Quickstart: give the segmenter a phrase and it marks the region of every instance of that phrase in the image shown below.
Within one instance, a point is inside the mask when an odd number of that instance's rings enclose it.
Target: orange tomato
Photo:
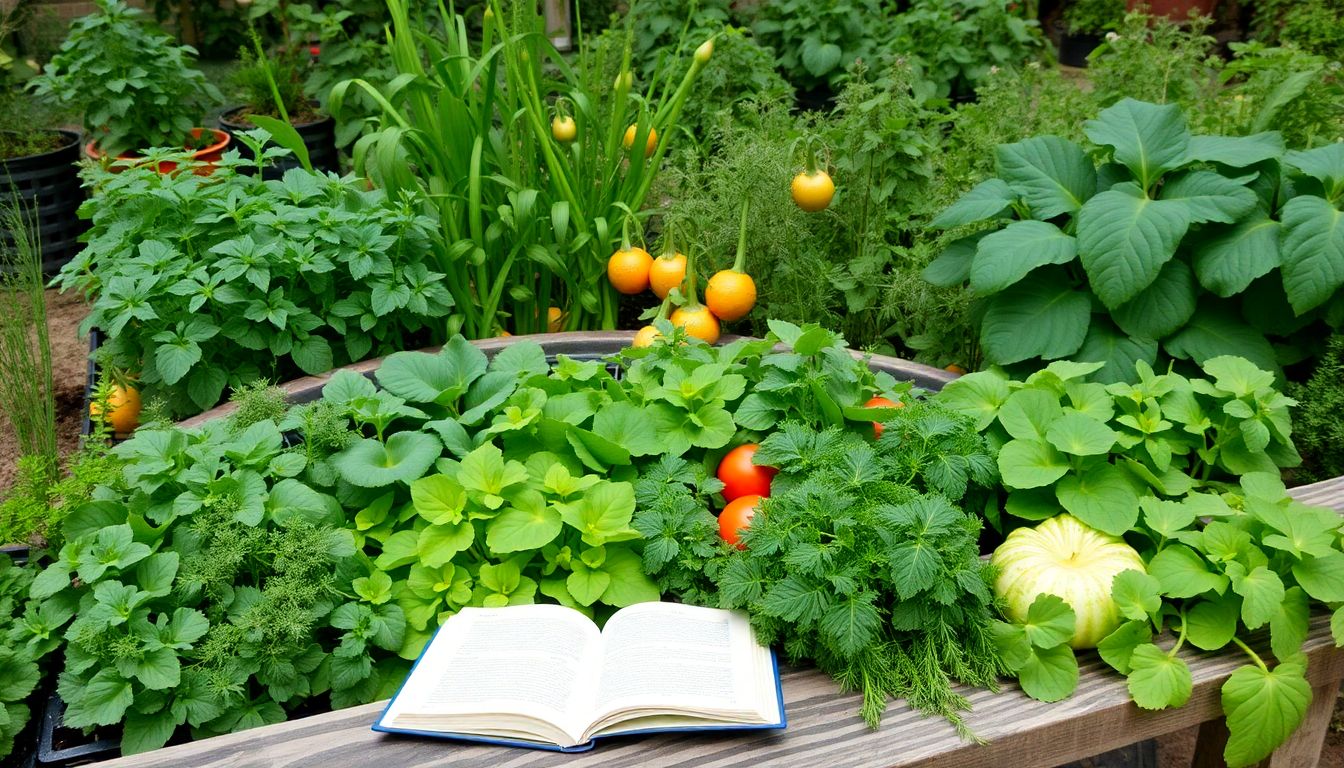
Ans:
[[[713,313],[706,307],[700,306],[678,308],[673,312],[669,321],[675,326],[684,328],[688,335],[701,339],[710,344],[714,344],[719,339],[721,332],[720,323]]]
[[[726,500],[730,501],[746,496],[769,497],[771,482],[778,470],[772,467],[755,464],[752,459],[760,447],[756,444],[747,443],[736,447],[726,454],[718,465],[716,476],[725,485],[722,494]]]
[[[904,408],[904,402],[896,402],[886,398],[878,396],[870,399],[864,404],[864,408],[887,407]],[[880,438],[884,428],[881,423],[875,422],[873,424],[874,438]]]
[[[650,285],[653,292],[661,299],[666,298],[671,289],[680,285],[685,279],[687,264],[687,257],[683,254],[677,252],[670,256],[663,255],[654,260],[650,269]]]
[[[748,529],[761,501],[762,497],[754,495],[740,497],[728,503],[718,516],[719,529],[721,537],[730,544],[745,551],[745,544],[740,540],[742,532]]]
[[[757,290],[753,279],[747,274],[730,270],[721,270],[711,277],[705,289],[705,303],[716,316],[725,321],[735,321],[747,315],[754,306],[757,298]]]
[[[945,367],[945,370],[960,376],[966,374],[966,368],[954,363]]]
[[[610,258],[607,267],[609,280],[615,289],[621,293],[631,295],[638,294],[648,289],[653,258],[644,249],[637,247],[617,250]]]
[[[636,334],[632,343],[632,347],[641,348],[651,346],[657,338],[661,336],[657,328],[651,325],[648,325],[641,328]]]
[[[114,384],[108,398],[109,411],[106,417],[106,421],[116,434],[128,434],[132,432],[138,427],[142,406],[142,401],[139,391],[132,387]],[[99,416],[102,410],[97,402],[90,404],[90,415]]]
[[[651,156],[654,152],[657,146],[657,130],[651,126],[648,131],[645,149],[645,154],[646,158]],[[626,130],[623,139],[623,147],[627,150],[631,149],[636,138],[638,129],[637,125],[631,124]]]
[[[561,308],[552,306],[547,310],[548,324],[548,331],[552,333],[557,333],[563,330],[565,314]]]
[[[793,179],[791,185],[791,192],[794,202],[803,210],[809,212],[816,212],[827,208],[832,201],[835,191],[835,185],[828,173],[823,170],[818,170],[813,173],[799,173]]]

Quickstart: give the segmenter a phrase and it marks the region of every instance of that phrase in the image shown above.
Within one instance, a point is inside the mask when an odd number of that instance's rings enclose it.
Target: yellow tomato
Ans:
[[[626,150],[630,150],[635,142],[638,128],[634,123],[627,128],[623,138],[623,145]],[[646,157],[651,156],[655,151],[657,144],[657,132],[655,128],[650,127],[648,133],[645,150]]]
[[[822,170],[818,170],[813,173],[799,173],[793,179],[791,185],[791,192],[794,202],[803,210],[809,212],[821,211],[829,206],[835,193],[835,185],[828,173]]]
[[[552,119],[552,131],[553,137],[557,142],[566,143],[573,141],[577,134],[577,128],[575,120],[569,116],[558,116]]]
[[[721,332],[719,320],[707,307],[701,306],[679,308],[672,313],[670,321],[673,325],[684,328],[688,335],[701,339],[710,344],[714,344],[719,339]]]
[[[637,247],[617,250],[610,258],[607,267],[609,280],[615,289],[624,294],[632,295],[640,293],[649,288],[650,271],[653,259],[644,249]]]
[[[109,412],[106,417],[107,422],[117,434],[128,434],[132,432],[138,427],[142,406],[141,396],[138,390],[132,387],[117,384],[112,387],[108,400]],[[99,403],[91,403],[90,410],[91,415],[97,416],[102,412]]]

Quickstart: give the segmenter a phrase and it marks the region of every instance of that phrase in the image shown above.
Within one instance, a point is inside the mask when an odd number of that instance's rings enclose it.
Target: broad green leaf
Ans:
[[[539,549],[554,540],[563,527],[560,512],[546,503],[544,497],[534,492],[519,494],[512,498],[510,504],[489,522],[487,529],[487,544],[492,552],[503,553]]]
[[[1190,138],[1180,107],[1173,104],[1158,105],[1126,98],[1101,112],[1096,119],[1088,120],[1084,125],[1084,132],[1093,143],[1113,148],[1116,161],[1126,166],[1139,180],[1144,189],[1149,189],[1163,174],[1188,162]]]
[[[172,688],[178,685],[180,681],[181,665],[176,654],[171,648],[160,647],[152,650],[147,650],[136,656],[118,660],[115,667],[123,677],[136,679],[149,690],[162,690]]]
[[[379,569],[390,570],[414,562],[418,559],[418,532],[411,530],[402,530],[391,535],[387,540],[383,542],[381,554],[377,557],[375,563]]]
[[[580,561],[575,561],[574,570],[567,578],[565,583],[569,593],[580,605],[589,606],[598,601],[610,585],[612,580],[609,574],[601,570],[591,569]]]
[[[1189,225],[1188,211],[1181,202],[1148,199],[1135,185],[1126,183],[1101,193],[1089,200],[1078,213],[1078,252],[1092,289],[1105,306],[1114,309],[1135,298],[1157,278],[1162,268],[1173,256]]]
[[[563,521],[580,532],[585,542],[592,546],[598,546],[615,537],[624,539],[635,508],[633,487],[629,483],[604,481],[592,487],[576,501],[557,505]]]
[[[1303,665],[1296,663],[1281,663],[1268,672],[1257,666],[1247,665],[1235,670],[1223,685],[1221,698],[1230,735],[1223,755],[1229,766],[1248,766],[1259,762],[1285,741],[1300,725],[1312,698],[1311,686],[1306,680]]]
[[[1183,706],[1190,698],[1192,691],[1192,678],[1188,667],[1182,659],[1169,655],[1154,644],[1138,645],[1132,653],[1129,660],[1130,669],[1127,685],[1134,702],[1143,709],[1155,710]]]
[[[843,58],[843,52],[839,45],[831,42],[823,42],[819,39],[814,37],[807,37],[801,48],[801,61],[808,72],[815,77],[823,77],[839,66]]]
[[[1344,647],[1344,605],[1334,611],[1331,618],[1331,628],[1332,636],[1337,647]]]
[[[983,371],[964,375],[945,385],[938,395],[939,402],[943,405],[968,416],[975,420],[977,430],[982,431],[997,418],[999,410],[1009,397],[1010,393],[1006,377],[999,371]]]
[[[1130,660],[1136,648],[1151,643],[1152,639],[1149,623],[1146,619],[1142,621],[1127,621],[1099,642],[1097,648],[1098,653],[1105,662],[1122,674],[1127,675],[1131,672]]]
[[[1312,597],[1321,602],[1332,603],[1344,602],[1344,553],[1336,551],[1326,556],[1306,557],[1293,565],[1292,572],[1299,585]]]
[[[1021,625],[996,620],[990,625],[995,644],[1006,669],[1011,673],[1015,673],[1031,659],[1032,645],[1027,641],[1025,631]]]
[[[1115,575],[1112,581],[1111,594],[1121,615],[1131,621],[1145,621],[1160,610],[1162,603],[1160,593],[1161,586],[1155,578],[1139,570],[1129,569]]]
[[[1047,487],[1027,490],[1010,490],[1004,505],[1004,511],[1011,515],[1027,520],[1045,520],[1059,514],[1062,510],[1055,496],[1053,489]]]
[[[1125,469],[1102,461],[1089,467],[1078,474],[1070,474],[1062,479],[1056,487],[1056,495],[1062,507],[1088,526],[1118,537],[1129,531],[1137,520],[1139,496],[1137,482]]]
[[[1258,206],[1257,195],[1243,184],[1252,178],[1232,179],[1217,173],[1206,171],[1188,171],[1178,174],[1174,174],[1164,181],[1161,194],[1162,200],[1178,200],[1186,205],[1191,222],[1218,222],[1229,224],[1239,221]]]
[[[1232,310],[1217,299],[1207,297],[1200,302],[1196,312],[1188,324],[1175,335],[1166,340],[1163,345],[1167,352],[1173,356],[1188,359],[1200,365],[1209,359],[1223,355],[1234,355],[1246,358],[1261,369],[1278,372],[1278,366],[1274,349],[1263,335],[1240,320]]]
[[[333,353],[329,343],[325,338],[318,336],[310,336],[294,342],[290,352],[291,357],[300,370],[309,375],[317,375],[332,369],[334,365]]]
[[[1068,643],[1074,637],[1076,618],[1075,613],[1069,605],[1056,595],[1043,593],[1038,595],[1030,606],[1023,627],[1028,641],[1033,647],[1045,649]]]
[[[594,417],[592,431],[601,437],[623,448],[632,456],[647,456],[661,453],[663,445],[656,431],[642,408],[631,402],[616,402],[601,408]]]
[[[1026,439],[1038,439],[1045,438],[1049,430],[1057,420],[1063,416],[1063,411],[1056,396],[1046,391],[1038,389],[1021,389],[1010,395],[999,411],[998,418],[1005,429],[1012,437]]]
[[[1156,362],[1158,343],[1152,339],[1132,337],[1117,330],[1107,317],[1095,316],[1092,321],[1080,350],[1073,355],[1073,359],[1080,361],[1101,362],[1105,366],[1092,376],[1094,381],[1105,384],[1135,380],[1135,364],[1140,360],[1150,365]]]
[[[343,479],[355,486],[370,488],[383,487],[397,482],[408,483],[424,475],[440,454],[442,447],[436,438],[424,432],[406,431],[391,435],[385,445],[372,437],[356,441],[331,459]]]
[[[836,601],[822,618],[819,627],[820,631],[830,644],[848,657],[857,656],[876,641],[882,628],[882,616],[873,605],[875,595],[871,592],[862,592]]]
[[[932,220],[931,226],[939,228],[950,228],[985,220],[1004,216],[1016,196],[1007,183],[997,178],[991,178],[977,185]]]
[[[1230,643],[1236,632],[1241,608],[1239,599],[1233,593],[1221,596],[1211,595],[1195,604],[1188,611],[1186,617],[1187,639],[1198,648],[1211,651],[1218,650]]]
[[[1162,500],[1152,496],[1146,496],[1140,499],[1139,506],[1143,513],[1144,524],[1153,531],[1165,539],[1175,539],[1179,533],[1193,524],[1197,514],[1194,507],[1174,501]]]
[[[1326,302],[1344,283],[1344,214],[1324,199],[1308,194],[1288,200],[1281,212],[1283,235],[1281,256],[1284,288],[1294,311],[1300,315]]]
[[[1280,266],[1280,223],[1260,214],[1239,222],[1234,226],[1211,231],[1198,240],[1193,252],[1193,265],[1200,284],[1216,295],[1226,298],[1244,292],[1253,281]]]
[[[1048,442],[1063,453],[1079,456],[1099,455],[1108,453],[1114,445],[1118,435],[1102,422],[1078,412],[1069,412],[1050,424],[1045,435]]]
[[[1189,267],[1181,260],[1172,260],[1163,266],[1156,279],[1135,297],[1113,311],[1110,316],[1123,331],[1133,337],[1149,339],[1161,339],[1180,329],[1192,316],[1196,307],[1196,287]]]
[[[430,525],[420,531],[417,544],[417,550],[420,561],[430,568],[437,568],[449,562],[459,553],[469,548],[474,541],[475,533],[473,524],[467,520],[454,524]]]
[[[661,593],[657,585],[645,574],[642,559],[632,551],[623,547],[608,547],[601,570],[610,576],[610,582],[600,597],[602,603],[618,607],[623,607],[641,602],[654,602],[660,599]]]
[[[897,593],[903,599],[911,599],[933,585],[939,572],[944,566],[942,558],[936,547],[921,540],[905,541],[887,550],[887,554],[891,567],[892,582]]]
[[[1344,146],[1336,142],[1330,142],[1316,148],[1302,151],[1290,151],[1283,158],[1284,164],[1297,169],[1304,175],[1319,180],[1328,193],[1344,186]]]
[[[1291,587],[1286,590],[1282,604],[1270,620],[1271,648],[1278,661],[1290,661],[1301,652],[1310,630],[1310,602],[1305,592],[1299,587]]]
[[[1074,354],[1082,344],[1087,332],[1091,311],[1091,300],[1088,294],[1075,289],[1064,275],[1047,271],[1028,281],[1017,284],[990,298],[981,325],[981,341],[987,356],[992,362],[1005,365],[1037,357],[1049,360]]]
[[[130,681],[122,678],[114,668],[103,668],[86,684],[79,686],[78,695],[68,697],[67,706],[63,718],[65,726],[73,728],[83,728],[101,725],[112,725],[120,722],[134,698]]]
[[[414,480],[410,486],[412,502],[416,513],[431,524],[455,524],[461,522],[467,505],[467,495],[465,490],[457,480],[450,476],[442,474],[436,474]]]
[[[1074,260],[1077,254],[1077,243],[1074,237],[1066,234],[1051,223],[1031,220],[1014,221],[1004,228],[988,235],[980,240],[969,273],[970,286],[976,294],[987,295],[996,293],[1020,281],[1036,268],[1051,264],[1066,264]]]
[[[1049,444],[1039,440],[1013,439],[1000,449],[998,464],[1004,484],[1015,489],[1030,489],[1049,485],[1064,477],[1070,468],[1066,457]]]
[[[1068,697],[1076,689],[1079,671],[1076,658],[1072,649],[1068,644],[1062,644],[1046,649],[1030,647],[1030,656],[1018,671],[1018,681],[1024,693],[1035,699],[1046,702],[1058,701]]]
[[[1275,130],[1247,136],[1192,136],[1189,143],[1188,158],[1193,161],[1211,162],[1238,168],[1250,166],[1263,161],[1281,157],[1284,152],[1284,142],[1281,134]]]
[[[1052,136],[1030,138],[1014,144],[999,145],[996,149],[996,158],[1000,177],[1007,182],[1014,192],[1025,198],[1034,219],[1047,220],[1062,214],[1071,214],[1077,211],[1096,189],[1096,172],[1092,163],[1079,146],[1067,140]]]
[[[177,728],[178,722],[172,711],[165,709],[153,714],[144,714],[133,709],[126,714],[121,741],[121,752],[123,756],[137,754],[161,748],[165,745]]]
[[[1284,586],[1278,574],[1264,566],[1260,566],[1243,575],[1230,570],[1232,590],[1243,597],[1241,614],[1243,623],[1250,629],[1254,630],[1269,622],[1278,612],[1284,598]]]
[[[377,380],[386,390],[413,403],[452,404],[465,395],[471,383],[486,372],[487,362],[485,355],[460,336],[454,336],[438,354],[415,352],[398,352],[388,357],[376,373]]]
[[[174,385],[184,378],[194,365],[200,361],[202,356],[202,350],[196,342],[188,340],[178,342],[162,343],[155,348],[154,363],[165,384]]]
[[[1210,571],[1208,566],[1193,549],[1181,544],[1174,544],[1158,552],[1149,563],[1149,573],[1158,579],[1166,595],[1176,598],[1190,598],[1212,591],[1222,593],[1228,582],[1227,577]]]
[[[550,370],[546,358],[545,352],[540,345],[534,342],[515,342],[497,352],[489,364],[489,371],[508,373],[520,378],[545,374]]]

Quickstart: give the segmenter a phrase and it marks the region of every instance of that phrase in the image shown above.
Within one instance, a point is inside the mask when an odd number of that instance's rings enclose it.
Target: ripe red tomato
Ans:
[[[895,402],[887,398],[878,396],[872,398],[864,404],[864,408],[885,407],[890,407],[901,408],[905,406],[902,402]],[[874,437],[879,438],[883,431],[883,425],[877,422],[873,422]]]
[[[740,534],[748,528],[762,499],[760,495],[746,495],[729,502],[720,513],[718,518],[720,535],[724,540],[740,549],[746,549],[745,545],[740,540]]]
[[[768,497],[770,492],[770,482],[778,470],[772,467],[760,466],[753,463],[753,457],[760,446],[748,443],[734,448],[721,460],[717,472],[717,477],[724,485],[723,495],[726,500],[731,501],[749,495]]]

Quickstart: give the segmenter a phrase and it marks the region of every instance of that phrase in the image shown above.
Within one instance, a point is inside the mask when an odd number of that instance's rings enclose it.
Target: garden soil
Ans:
[[[81,297],[73,293],[62,294],[51,288],[46,293],[48,305],[48,327],[53,360],[53,374],[56,402],[58,452],[64,457],[78,449],[87,379],[88,336],[79,332],[79,326],[88,313],[88,306]],[[0,412],[0,497],[8,490],[13,482],[19,451],[7,419]]]

